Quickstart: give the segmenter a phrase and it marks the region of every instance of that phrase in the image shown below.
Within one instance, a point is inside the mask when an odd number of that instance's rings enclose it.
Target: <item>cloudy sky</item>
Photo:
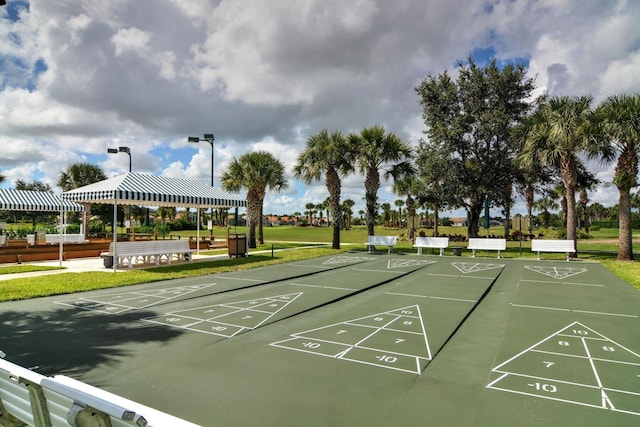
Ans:
[[[319,203],[327,197],[325,185],[307,186],[292,179],[291,170],[308,136],[324,128],[350,133],[378,123],[415,146],[424,128],[415,88],[425,76],[455,69],[456,62],[471,55],[481,62],[490,57],[526,64],[540,93],[571,95],[593,94],[596,104],[611,94],[640,92],[640,0],[392,0],[9,0],[0,10],[0,173],[7,177],[2,187],[13,187],[15,179],[45,181],[54,187],[60,173],[73,163],[88,162],[99,165],[111,177],[128,171],[127,154],[107,154],[107,149],[125,145],[131,148],[133,171],[210,181],[211,149],[209,143],[189,144],[185,137],[215,133],[215,180],[231,159],[253,150],[268,150],[285,164],[291,188],[283,192],[266,196],[265,213],[290,213],[304,210],[305,203]],[[344,181],[343,197],[356,201],[356,211],[363,208],[363,178],[354,175]],[[608,205],[617,203],[616,189],[602,187],[591,194],[592,200]],[[381,202],[392,202],[397,198],[386,185],[379,193]],[[603,181],[611,181],[611,170],[604,168],[598,174]]]

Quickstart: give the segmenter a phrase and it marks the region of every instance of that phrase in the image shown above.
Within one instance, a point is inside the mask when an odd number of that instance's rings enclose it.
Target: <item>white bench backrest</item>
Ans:
[[[180,239],[178,240],[153,240],[149,241],[121,242],[117,242],[117,251],[118,255],[123,255],[139,253],[171,252],[190,252],[189,241],[185,239]],[[109,252],[113,253],[114,242],[109,244]]]
[[[69,413],[76,402],[93,407],[109,416],[110,425],[114,427],[139,426],[146,425],[156,426],[197,427],[194,424],[106,391],[64,376],[48,377],[0,358],[0,400],[7,411],[16,418],[29,425],[36,425],[31,407],[39,403],[32,400],[24,380],[41,387],[46,403],[46,413],[50,419],[52,427],[70,427],[67,418]]]
[[[493,250],[506,250],[506,239],[477,238],[469,238],[468,249]]]
[[[532,251],[539,252],[543,251],[554,252],[573,252],[575,249],[575,240],[554,240],[532,239],[531,242],[531,247]]]
[[[370,245],[380,245],[391,246],[395,245],[397,241],[397,237],[395,236],[368,236],[368,240],[367,244]]]
[[[438,248],[444,248],[448,247],[449,237],[417,237],[414,245],[415,247]]]

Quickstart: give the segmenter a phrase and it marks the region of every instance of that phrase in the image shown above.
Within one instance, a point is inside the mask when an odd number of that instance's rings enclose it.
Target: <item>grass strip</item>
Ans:
[[[54,270],[65,269],[65,267],[53,266],[41,266],[26,264],[22,265],[13,265],[0,267],[0,274],[11,274],[32,272]]]
[[[606,259],[599,262],[606,268],[615,274],[615,275],[629,283],[638,290],[640,290],[640,264],[636,262],[622,261],[612,260]]]

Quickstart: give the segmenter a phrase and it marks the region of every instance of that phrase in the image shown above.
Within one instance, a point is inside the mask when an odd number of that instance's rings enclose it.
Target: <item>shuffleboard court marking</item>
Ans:
[[[418,305],[413,305],[325,326],[293,334],[287,339],[269,344],[270,346],[291,350],[395,370],[420,375],[432,357],[421,313]]]
[[[214,278],[219,279],[232,280],[243,281],[261,283],[266,283],[269,282],[264,280],[258,279],[244,278],[228,276],[215,275]]]
[[[590,284],[586,283],[568,282],[549,281],[543,280],[539,280],[521,279],[520,282],[524,283],[528,282],[538,284],[551,284],[555,285],[559,284],[566,285],[584,286],[595,287],[605,287],[605,285],[601,284]]]
[[[160,289],[154,289],[110,294],[87,297],[82,296],[74,300],[55,301],[54,304],[70,306],[81,309],[109,314],[120,314],[127,311],[144,309],[156,305],[168,302],[173,299],[187,295],[207,288],[216,285],[216,282],[207,284],[191,285]]]
[[[588,268],[561,267],[549,266],[537,266],[525,265],[524,268],[537,273],[542,274],[555,279],[564,279],[568,277],[574,276],[588,271]]]
[[[405,259],[390,259],[387,264],[387,268],[390,269],[406,267],[420,266],[424,266],[433,264],[438,261],[427,260]]]
[[[579,322],[575,321],[519,353],[497,366],[491,371],[500,375],[485,387],[491,389],[559,401],[640,416],[640,355]]]
[[[404,293],[390,292],[385,292],[385,294],[391,295],[404,296],[414,298],[421,298],[432,299],[443,300],[463,302],[470,303],[476,303],[478,300],[464,299],[447,297],[443,297],[426,295],[421,295]]]
[[[348,256],[336,256],[331,258],[324,262],[323,263],[324,265],[333,264],[342,264],[347,263],[367,261],[377,259],[375,258],[370,257]]]
[[[345,291],[350,291],[354,292],[359,290],[358,289],[341,287],[330,286],[316,285],[309,284],[293,283],[288,284],[291,286],[298,286],[315,288],[326,289]]]
[[[483,263],[471,262],[453,262],[450,264],[463,274],[466,274],[494,269],[503,268],[506,264]]]
[[[303,294],[302,292],[288,294],[205,306],[171,312],[158,316],[140,319],[144,321],[199,332],[230,338],[247,331],[256,329],[264,324],[270,319]]]
[[[517,304],[511,303],[511,306],[515,307],[535,309],[548,310],[561,311],[581,313],[590,314],[610,316],[624,317],[633,318],[639,318],[640,316],[636,315],[626,314],[621,313],[601,312],[574,309],[558,307],[538,306],[531,305]]]

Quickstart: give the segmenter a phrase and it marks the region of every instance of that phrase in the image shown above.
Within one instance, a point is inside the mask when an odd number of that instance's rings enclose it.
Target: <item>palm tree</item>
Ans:
[[[387,168],[385,178],[391,176],[393,170],[399,166],[411,156],[411,147],[393,133],[386,133],[384,127],[376,125],[370,128],[363,128],[359,134],[349,134],[349,140],[355,153],[357,166],[361,174],[365,175],[365,193],[366,219],[368,235],[374,235],[374,223],[377,212],[377,192],[380,186],[380,168]]]
[[[391,207],[390,203],[383,203],[379,206],[382,210],[382,220],[383,226],[387,226],[390,220],[391,216]]]
[[[395,206],[399,207],[398,208],[398,227],[401,227],[402,217],[402,206],[404,206],[404,200],[400,199],[396,199],[394,202]]]
[[[615,170],[613,181],[619,192],[619,239],[618,260],[633,260],[631,216],[631,201],[630,192],[631,188],[637,185],[638,165],[638,153],[640,149],[640,94],[634,95],[616,95],[608,97],[596,110],[598,121],[597,126],[603,139],[611,144],[619,154]]]
[[[347,175],[353,171],[353,152],[346,137],[339,131],[331,133],[326,128],[308,138],[305,149],[300,155],[294,169],[294,177],[303,179],[308,185],[315,181],[320,181],[323,175],[329,195],[329,206],[333,216],[332,248],[340,249],[340,231],[342,212],[342,206],[340,202],[341,192],[341,178]]]
[[[311,203],[307,203],[305,206],[306,210],[307,208],[308,216],[308,224],[311,225],[312,223],[312,211],[315,207],[315,204]]]
[[[232,159],[228,170],[223,172],[221,176],[223,188],[232,192],[238,192],[243,188],[247,188],[247,208],[249,223],[249,248],[256,248],[256,223],[259,227],[259,234],[258,239],[260,244],[264,244],[262,221],[263,215],[263,203],[267,190],[279,191],[288,188],[288,183],[284,176],[284,165],[270,153],[263,151],[254,151]]]
[[[584,153],[593,158],[602,155],[606,150],[604,144],[591,137],[592,131],[592,112],[590,108],[591,96],[580,97],[553,97],[542,103],[536,111],[524,123],[526,129],[522,134],[524,141],[524,148],[521,155],[523,160],[527,163],[538,161],[544,165],[559,165],[561,177],[567,202],[567,240],[577,241],[575,199],[578,158],[579,154]]]
[[[346,229],[350,229],[351,227],[353,211],[352,209],[356,202],[351,199],[347,199],[342,202],[342,207],[344,222],[343,220],[344,228]]]
[[[543,227],[548,228],[550,224],[550,220],[551,216],[549,210],[555,210],[560,207],[556,201],[552,198],[547,196],[540,199],[533,203],[533,207],[539,211],[542,211],[541,215],[542,223]]]
[[[106,175],[99,166],[87,163],[76,163],[68,167],[66,171],[61,172],[56,184],[64,191],[68,191],[107,179]],[[92,204],[87,204],[83,217],[83,222],[85,238],[88,236],[89,228],[86,220],[92,216],[92,210],[97,212],[100,217],[105,218],[108,214],[110,209],[105,205],[92,209]]]

